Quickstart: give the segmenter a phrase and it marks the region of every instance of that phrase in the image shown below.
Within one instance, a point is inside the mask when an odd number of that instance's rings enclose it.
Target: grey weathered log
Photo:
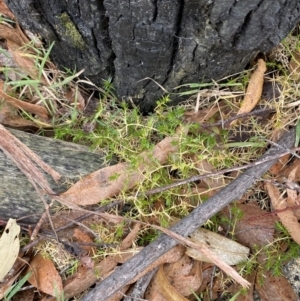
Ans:
[[[206,221],[232,202],[240,199],[243,195],[277,160],[272,160],[261,164],[253,166],[240,175],[233,181],[213,196],[199,206],[174,226],[170,229],[180,235],[185,237],[195,231],[199,226],[203,225]],[[179,243],[169,236],[164,234],[147,246],[117,269],[109,276],[102,281],[82,298],[81,301],[95,300],[96,301],[105,301],[143,271],[148,267],[156,260]],[[260,159],[272,158],[276,154],[285,153],[287,149],[293,147],[295,142],[295,129],[292,129],[280,139],[277,146],[272,146]]]
[[[164,92],[151,78],[170,92],[177,86],[195,82],[217,80],[231,74],[241,71],[258,52],[267,52],[281,41],[300,21],[300,0],[253,0],[249,1],[223,0],[166,0],[162,1],[104,0],[77,1],[59,0],[5,0],[14,13],[18,21],[27,29],[40,35],[48,44],[55,42],[51,57],[60,66],[78,70],[85,69],[85,75],[98,85],[102,84],[103,79],[112,78],[119,99],[132,100],[139,105],[143,111],[150,111]],[[172,93],[171,98],[175,103],[182,99]]]
[[[62,175],[64,179],[59,186],[47,174],[46,176],[54,192],[59,193],[65,191],[71,183],[83,176],[99,169],[104,165],[104,155],[100,153],[92,153],[87,147],[76,144],[39,136],[15,130],[10,131],[32,150],[41,157],[43,161],[47,163]],[[45,209],[43,203],[32,185],[26,177],[4,153],[0,150],[0,219],[19,218],[32,215],[21,221],[30,222],[36,222]]]

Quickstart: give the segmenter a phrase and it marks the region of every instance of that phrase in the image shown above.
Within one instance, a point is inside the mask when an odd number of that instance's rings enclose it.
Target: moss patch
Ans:
[[[81,35],[67,13],[65,12],[59,16],[60,24],[61,28],[63,29],[63,33],[62,33],[66,40],[70,40],[73,45],[73,46],[82,50],[84,49],[85,45],[85,43]]]

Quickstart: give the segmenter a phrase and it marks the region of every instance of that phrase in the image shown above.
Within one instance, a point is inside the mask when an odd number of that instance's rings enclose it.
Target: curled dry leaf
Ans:
[[[278,210],[277,215],[280,219],[280,220],[287,230],[293,239],[293,240],[299,244],[300,244],[300,226],[298,220],[294,214],[293,215],[293,211],[287,208],[287,200],[281,197],[280,193],[277,187],[275,186],[271,183],[267,182],[265,185],[267,191],[271,200],[273,206],[275,210]]]
[[[259,59],[257,63],[257,67],[255,71],[252,73],[247,89],[246,94],[237,115],[250,112],[256,105],[260,99],[261,95],[262,95],[264,79],[264,74],[267,69],[264,60],[260,59]],[[231,125],[232,125],[236,122],[232,122]]]
[[[201,285],[202,281],[202,276],[201,263],[198,261],[196,261],[189,257],[184,255],[177,261],[173,263],[164,265],[164,272],[169,281],[172,285],[181,295],[186,296],[190,296],[192,291],[197,291]]]
[[[8,50],[12,55],[15,63],[19,66],[20,70],[25,72],[33,79],[40,80],[46,85],[47,85],[47,81],[42,77],[40,77],[39,72],[38,68],[37,70],[35,59],[32,54],[24,52],[17,43],[14,42],[10,40],[7,40],[6,44],[8,48]]]
[[[5,104],[1,106],[0,111],[0,123],[6,126],[12,127],[16,129],[29,128],[27,127],[33,128],[37,128],[37,127],[36,123],[35,123],[30,120],[25,119],[14,112],[15,110],[11,107]]]
[[[62,284],[62,280],[53,263],[50,259],[44,258],[41,254],[37,254],[30,263],[30,266],[27,271],[28,272],[33,271],[28,281],[30,283],[41,291],[52,296],[60,296],[62,292],[63,288]]]
[[[197,244],[190,240],[170,230],[160,227],[161,226],[152,225],[152,227],[161,231],[181,243],[187,246],[195,249],[199,251],[205,255],[213,263],[221,269],[235,280],[244,287],[250,287],[250,283],[243,278],[236,270],[229,265],[223,261],[213,252],[208,248],[206,244]]]
[[[20,100],[10,96],[4,92],[4,82],[0,80],[0,97],[3,98],[6,103],[11,106],[17,109],[20,109],[30,113],[35,114],[42,118],[43,119],[47,120],[49,119],[49,115],[47,109],[41,106],[33,104],[23,101]]]
[[[163,265],[161,265],[157,274],[154,278],[154,280],[149,284],[150,291],[147,290],[145,295],[147,300],[164,301],[188,301],[188,299],[187,299],[178,292],[175,287],[171,285],[166,276],[164,270]]]
[[[17,225],[16,220],[10,218],[5,228],[0,240],[0,257],[1,261],[0,272],[0,281],[3,279],[13,266],[18,256],[20,246],[19,239],[20,227],[21,226]]]
[[[232,240],[213,232],[203,228],[199,228],[190,235],[190,240],[198,244],[204,244],[213,252],[223,261],[230,265],[235,265],[246,260],[247,260],[250,250],[250,249]],[[187,248],[186,254],[191,257],[197,260],[206,262],[210,262],[212,261],[202,253],[192,248]]]

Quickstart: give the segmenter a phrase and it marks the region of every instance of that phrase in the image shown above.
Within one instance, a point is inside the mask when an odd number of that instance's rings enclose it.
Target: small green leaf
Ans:
[[[300,119],[299,119],[296,126],[296,133],[295,142],[295,146],[296,148],[299,144],[300,138]]]

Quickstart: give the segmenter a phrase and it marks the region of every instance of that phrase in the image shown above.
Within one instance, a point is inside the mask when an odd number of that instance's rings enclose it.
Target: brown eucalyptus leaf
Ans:
[[[272,214],[268,214],[257,206],[248,203],[248,204],[235,204],[235,210],[237,209],[242,212],[242,217],[238,219],[235,225],[235,237],[237,241],[243,245],[249,247],[252,251],[254,246],[262,247],[268,244],[274,240],[275,226],[276,219]],[[224,215],[228,218],[236,218],[229,213],[230,207],[226,207],[222,212],[222,215]],[[221,226],[226,230],[227,230],[228,225],[225,224]]]
[[[177,146],[178,138],[176,137],[167,137],[157,144],[152,151],[146,152],[140,154],[139,166],[132,168],[129,163],[121,163],[103,168],[83,178],[76,183],[66,192],[60,195],[63,200],[79,205],[87,205],[96,204],[101,201],[116,195],[122,191],[126,191],[134,187],[138,183],[144,179],[144,174],[149,168],[153,168],[159,164],[165,163],[169,154],[175,152],[179,146]]]
[[[293,240],[299,244],[300,244],[300,225],[297,218],[296,217],[293,212],[293,211],[288,208],[287,207],[287,200],[281,197],[281,195],[277,187],[271,183],[267,182],[265,185],[273,206],[275,210],[279,211],[276,213],[280,220],[287,230],[293,239]]]
[[[271,272],[267,271],[268,272],[261,272],[257,274],[256,283],[255,287],[259,294],[261,301],[294,301],[299,300],[293,289],[291,285],[288,281],[284,276],[273,276]]]
[[[63,289],[62,280],[53,263],[50,259],[44,258],[41,254],[37,254],[30,263],[30,266],[27,271],[28,272],[33,271],[28,281],[31,284],[36,287],[41,291],[47,294],[52,296],[56,296],[61,294]]]
[[[263,90],[264,76],[265,71],[267,70],[266,65],[263,59],[259,59],[257,63],[257,67],[256,70],[252,73],[247,89],[246,94],[238,112],[237,115],[250,112],[256,105],[260,99]],[[235,121],[230,124],[232,125],[236,123]]]

